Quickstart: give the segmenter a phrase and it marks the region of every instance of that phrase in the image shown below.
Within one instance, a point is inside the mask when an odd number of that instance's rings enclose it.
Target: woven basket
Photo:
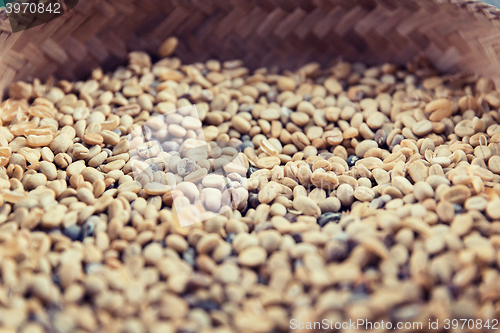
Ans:
[[[438,69],[447,72],[470,72],[491,77],[500,88],[500,10],[481,2],[460,0],[87,0],[82,0],[71,12],[46,24],[13,35],[4,11],[0,18],[0,92],[4,92],[13,81],[54,76],[61,79],[82,79],[93,68],[99,66],[109,70],[123,61],[130,50],[143,50],[155,54],[161,42],[171,35],[177,36],[180,42],[175,55],[185,62],[202,61],[211,58],[223,60],[243,59],[250,68],[277,65],[281,68],[293,69],[309,61],[316,61],[326,66],[340,56],[345,60],[365,62],[369,64],[388,62],[405,63],[420,54],[431,60]]]

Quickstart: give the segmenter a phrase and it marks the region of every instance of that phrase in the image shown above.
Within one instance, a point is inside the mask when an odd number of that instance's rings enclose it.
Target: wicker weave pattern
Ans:
[[[101,65],[105,68],[118,65],[130,50],[142,50],[155,53],[161,42],[171,35],[179,36],[180,44],[175,54],[187,62],[202,61],[210,58],[227,59],[242,58],[251,68],[276,65],[282,68],[295,68],[309,61],[317,61],[326,66],[340,56],[347,60],[362,61],[372,64],[389,61],[403,63],[420,53],[429,58],[439,69],[447,71],[471,71],[492,77],[500,88],[500,10],[477,1],[452,0],[202,0],[88,0],[80,2],[73,11],[47,24],[13,35],[4,13],[0,17],[0,91],[4,91],[13,80],[37,77],[44,79],[52,75],[60,78],[77,79],[88,73],[91,68]]]

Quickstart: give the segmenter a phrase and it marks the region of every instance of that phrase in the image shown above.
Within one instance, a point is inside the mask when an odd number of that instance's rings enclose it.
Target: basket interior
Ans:
[[[310,61],[314,61],[326,66],[341,57],[346,60],[376,64],[391,62],[403,64],[420,54],[430,59],[439,70],[449,72],[473,71],[479,75],[490,76],[500,88],[500,10],[481,2],[458,0],[264,0],[237,1],[195,0],[186,1],[170,0],[112,0],[106,1],[89,0],[80,2],[73,11],[44,25],[12,35],[5,13],[1,16],[0,35],[0,91],[4,91],[15,80],[29,80],[35,77],[43,79],[53,76],[63,79],[81,79],[97,66],[109,69],[121,63],[131,50],[143,50],[155,55],[161,42],[170,36],[178,36],[179,44],[175,54],[185,62],[203,61],[212,58],[223,60],[243,59],[248,67],[277,66],[282,69],[293,69]]]

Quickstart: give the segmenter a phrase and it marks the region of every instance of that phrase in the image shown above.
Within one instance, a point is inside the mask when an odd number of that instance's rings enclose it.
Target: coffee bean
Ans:
[[[236,234],[234,233],[228,233],[227,237],[226,238],[226,242],[230,244],[232,244],[233,241]]]
[[[269,281],[268,278],[261,276],[260,274],[257,279],[257,283],[260,284],[267,285]]]
[[[349,167],[350,168],[354,166],[357,160],[358,162],[359,158],[355,155],[352,155],[347,158],[346,162]]]
[[[182,259],[188,263],[189,265],[194,266],[195,264],[195,260],[196,254],[194,248],[189,248],[189,249],[185,251],[182,255]]]
[[[166,141],[161,144],[161,148],[162,147],[164,151],[169,152],[175,151],[179,151],[180,146],[177,142],[173,141]]]
[[[461,205],[454,203],[452,203],[453,208],[455,213],[455,215],[462,214],[463,212],[463,207]]]
[[[254,143],[253,145],[252,141],[243,141],[239,148],[239,150],[243,152],[246,148],[251,147],[251,148],[255,148]]]
[[[94,233],[96,222],[95,220],[88,220],[82,224],[80,237],[83,239],[87,237],[92,237]]]
[[[302,234],[300,232],[296,232],[291,234],[292,237],[296,243],[301,243],[303,239]]]
[[[339,213],[328,212],[323,214],[318,218],[317,223],[322,227],[326,225],[326,224],[332,222],[336,223],[340,221],[341,217],[341,214]]]
[[[329,241],[325,246],[325,255],[327,260],[330,261],[340,261],[344,259],[345,259],[348,254],[349,250],[347,243],[342,241]]]
[[[257,207],[260,203],[258,199],[258,194],[256,193],[250,193],[249,196],[248,200],[248,204],[249,208],[253,208],[253,209],[257,208]]]
[[[383,129],[380,129],[376,131],[374,140],[377,142],[380,147],[385,146],[386,144],[387,135],[386,134]]]
[[[203,310],[208,311],[218,310],[220,308],[218,303],[216,301],[209,299],[205,299],[207,300],[203,300],[197,301],[197,302],[195,306],[196,307],[202,308]]]
[[[75,224],[65,228],[64,228],[62,233],[67,236],[74,241],[75,240],[80,240],[83,238],[80,236],[83,236],[81,232],[81,228],[77,225]]]

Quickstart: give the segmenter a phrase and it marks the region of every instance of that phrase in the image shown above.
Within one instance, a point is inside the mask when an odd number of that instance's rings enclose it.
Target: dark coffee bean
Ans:
[[[361,283],[361,284],[355,286],[352,292],[350,299],[351,302],[359,301],[367,299],[369,296],[369,292],[368,288],[365,283]]]
[[[94,219],[90,219],[85,222],[84,223],[81,228],[82,229],[80,238],[83,240],[84,238],[93,236],[95,228],[96,221]]]
[[[394,244],[394,239],[392,235],[387,233],[382,235],[382,241],[387,248],[391,248]]]
[[[402,266],[401,265],[400,270],[398,273],[398,278],[401,280],[405,280],[409,278],[411,276],[409,267],[407,266]]]
[[[63,229],[62,233],[74,241],[77,240],[81,240],[81,227],[75,224]]]
[[[368,295],[361,293],[353,292],[349,299],[350,302],[354,302],[366,300],[368,297]]]
[[[189,265],[194,266],[195,264],[195,260],[196,254],[194,248],[188,248],[182,255],[183,260],[186,261]]]
[[[252,174],[260,169],[253,166],[250,166],[247,172],[247,177],[249,178],[251,175]]]
[[[349,168],[353,167],[355,165],[356,161],[360,160],[359,159],[356,155],[352,155],[347,158],[346,163],[348,164]]]
[[[159,171],[159,169],[157,165],[155,164],[149,164],[151,171],[154,173],[158,171]]]
[[[196,303],[196,307],[198,307],[203,309],[206,311],[210,311],[217,310],[220,308],[218,303],[215,301],[211,299],[206,299],[208,300],[200,300]]]
[[[354,239],[350,238],[346,240],[346,243],[348,247],[348,252],[350,252],[357,246],[358,246],[359,242]]]
[[[447,286],[450,291],[450,292],[453,297],[453,298],[457,298],[461,293],[461,292],[459,287],[451,283],[447,285]]]
[[[60,284],[60,280],[59,276],[55,273],[51,273],[51,278],[54,284],[58,285]]]
[[[256,209],[257,207],[260,203],[258,199],[258,194],[254,193],[249,193],[248,202],[248,207],[251,208]]]
[[[372,200],[371,205],[378,209],[384,207],[386,203],[390,201],[391,199],[392,198],[388,195],[383,195],[379,197]]]
[[[341,218],[341,214],[339,213],[328,212],[323,214],[318,218],[317,223],[322,227],[328,223],[333,222],[339,222]]]
[[[404,141],[405,137],[403,135],[399,134],[397,134],[393,139],[390,145],[389,149],[392,153],[392,151],[395,146],[400,144],[403,139]]]
[[[380,129],[375,133],[375,137],[374,139],[378,144],[380,146],[384,146],[386,143],[387,136],[385,132],[381,129]]]
[[[293,238],[296,243],[301,243],[303,239],[302,234],[299,232],[295,232],[290,234],[292,238]]]
[[[59,314],[63,310],[62,305],[61,303],[51,303],[44,306],[45,311],[49,318],[55,318],[55,316]],[[48,331],[53,332],[53,328],[51,331],[50,327],[47,322],[47,316],[42,313],[38,316],[37,317],[40,324],[44,325],[47,330]]]
[[[267,285],[269,281],[269,279],[260,275],[258,277],[257,283]]]
[[[292,222],[292,223],[297,221],[297,215],[296,215],[292,213],[288,213],[284,216],[288,221]]]
[[[267,94],[267,99],[269,102],[273,102],[276,101],[277,94],[276,90],[269,90]]]
[[[372,200],[371,205],[372,206],[373,206],[378,209],[383,208],[385,205],[387,203],[379,198],[376,198]]]
[[[235,236],[237,235],[234,233],[228,233],[226,237],[226,242],[230,244],[232,244],[233,241]]]
[[[454,203],[452,203],[452,204],[454,211],[455,215],[462,214],[463,212],[463,207],[461,205]]]
[[[250,141],[243,141],[239,148],[241,149],[239,150],[243,152],[246,148],[250,147],[255,148],[254,144]]]
[[[330,241],[325,245],[324,252],[326,257],[328,261],[339,261],[344,260],[347,256],[349,252],[349,250],[348,246],[346,242],[338,241]]]
[[[366,283],[361,283],[357,285],[353,288],[353,293],[355,293],[364,295],[368,295],[369,291],[369,289]]]

